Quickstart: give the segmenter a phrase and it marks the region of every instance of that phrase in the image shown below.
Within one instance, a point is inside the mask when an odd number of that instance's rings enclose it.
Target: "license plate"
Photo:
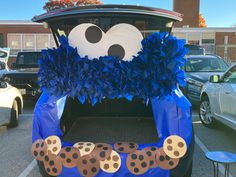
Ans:
[[[19,90],[21,94],[21,95],[25,95],[26,93],[26,89],[19,89]]]

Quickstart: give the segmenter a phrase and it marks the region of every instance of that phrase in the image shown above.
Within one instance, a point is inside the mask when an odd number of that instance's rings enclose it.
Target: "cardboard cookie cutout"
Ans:
[[[149,147],[147,147],[142,150],[145,151],[147,155],[147,157],[148,155],[150,159],[149,164],[149,168],[154,168],[158,167],[158,164],[156,160],[156,153],[158,152],[158,148],[153,146]]]
[[[88,56],[89,59],[99,58],[101,56],[108,56],[106,55],[117,57],[124,60],[128,61],[138,54],[142,47],[141,42],[143,39],[141,32],[137,28],[132,25],[123,23],[111,27],[105,34],[102,29],[95,25],[90,23],[85,23],[79,25],[72,29],[68,37],[69,39],[69,44],[74,47],[77,47],[78,53],[81,57]]]
[[[184,139],[179,136],[175,135],[173,135],[168,137],[167,137],[164,142],[163,147],[164,152],[170,157],[173,158],[180,158],[184,156],[186,154],[187,150],[187,145]]]
[[[45,154],[46,156],[47,150],[47,146],[43,139],[39,139],[37,140],[33,143],[31,148],[31,152],[35,159],[39,161],[43,161]]]
[[[78,170],[82,176],[88,177],[92,177],[96,175],[99,171],[100,169],[100,165],[99,160],[96,159],[95,156],[94,156],[90,154],[86,155],[85,155],[80,158],[79,159],[77,169],[78,167]]]
[[[79,151],[81,156],[83,156],[91,153],[95,147],[95,144],[91,142],[78,142],[74,144],[73,147],[77,148]]]
[[[108,173],[114,173],[118,171],[121,165],[121,159],[119,155],[116,151],[112,151],[111,154],[106,160],[100,161],[100,166],[101,170],[102,170]]]
[[[51,153],[56,155],[60,152],[61,148],[61,141],[59,137],[55,136],[50,136],[46,138],[45,141],[47,145],[47,152],[51,152]]]
[[[96,159],[100,160],[104,160],[108,158],[110,155],[112,151],[112,146],[110,144],[102,143],[97,143],[96,142],[95,147],[91,154],[93,154],[96,158]]]
[[[62,170],[62,163],[59,158],[60,157],[58,157],[54,154],[50,153],[52,152],[50,150],[47,155],[44,156],[44,160],[43,161],[45,170],[47,173],[48,174],[52,176],[57,176],[61,174]]]
[[[60,152],[59,157],[63,165],[64,166],[68,168],[72,168],[77,166],[78,164],[78,160],[80,157],[80,153],[78,149],[73,147],[65,147],[63,148],[62,148]]]
[[[131,153],[137,150],[139,146],[138,145],[138,144],[131,142],[118,142],[114,144],[114,148],[117,152],[124,153]]]
[[[141,151],[137,150],[136,151],[128,155],[128,156],[126,160],[126,165],[129,171],[133,174],[137,175],[144,174],[149,168],[149,164],[150,160],[145,151]]]
[[[164,151],[163,148],[160,148],[156,154],[156,160],[160,167],[161,168],[166,170],[170,170],[175,168],[178,164],[179,163],[179,159],[173,159],[168,156]]]

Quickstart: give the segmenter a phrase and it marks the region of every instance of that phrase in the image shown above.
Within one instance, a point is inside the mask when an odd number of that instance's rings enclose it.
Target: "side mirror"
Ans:
[[[212,83],[219,83],[220,81],[220,75],[211,75],[209,81]]]
[[[7,88],[7,83],[3,81],[0,81],[0,88]]]

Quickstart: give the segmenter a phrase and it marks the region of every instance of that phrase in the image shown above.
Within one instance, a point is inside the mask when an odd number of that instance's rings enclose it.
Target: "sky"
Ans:
[[[200,11],[206,20],[207,26],[210,27],[231,27],[236,24],[236,0],[201,0]],[[47,0],[0,0],[0,20],[30,20],[33,16],[41,14],[45,12],[42,7]],[[172,11],[173,5],[173,0],[102,0],[103,3],[108,4],[129,4],[149,6],[167,9]]]

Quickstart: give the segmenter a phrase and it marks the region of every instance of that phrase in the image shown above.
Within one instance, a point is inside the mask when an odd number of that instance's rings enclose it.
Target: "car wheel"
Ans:
[[[8,126],[10,128],[12,128],[18,126],[19,113],[18,112],[18,105],[16,100],[14,100],[11,110],[11,117],[10,122]]]
[[[212,114],[211,108],[209,100],[207,96],[205,96],[201,101],[199,109],[199,116],[201,121],[204,126],[208,127],[212,127],[214,123],[214,118]]]

